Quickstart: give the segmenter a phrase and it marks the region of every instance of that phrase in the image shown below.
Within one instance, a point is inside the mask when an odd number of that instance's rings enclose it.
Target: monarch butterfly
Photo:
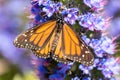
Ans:
[[[94,57],[92,53],[86,45],[81,38],[80,39],[71,28],[69,24],[65,22],[64,23],[62,19],[57,19],[59,20],[54,20],[48,21],[37,26],[29,29],[25,31],[19,35],[18,36],[14,41],[14,45],[17,47],[22,48],[26,48],[31,49],[34,53],[36,55],[42,58],[47,58],[51,57],[55,60],[59,62],[62,62],[67,63],[71,61],[74,61],[79,62],[86,65],[92,65],[93,63]]]

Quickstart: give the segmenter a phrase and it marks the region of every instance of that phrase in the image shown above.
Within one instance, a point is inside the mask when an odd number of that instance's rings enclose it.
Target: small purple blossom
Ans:
[[[96,14],[89,13],[79,16],[79,24],[85,28],[87,28],[92,31],[95,30],[105,30],[106,29],[105,22],[104,18],[100,16],[98,17]]]
[[[46,12],[47,16],[50,17],[52,16],[55,11],[54,6],[52,5],[46,7],[45,8],[44,6],[43,11]]]
[[[106,61],[106,59],[104,58],[101,59],[97,58],[94,60],[94,63],[99,71],[100,70],[101,70],[105,68],[105,66],[103,65]]]
[[[49,1],[46,3],[42,5],[46,7],[43,7],[43,11],[46,12],[47,16],[50,17],[55,13],[56,13],[60,10],[58,9],[63,5],[61,4],[63,3],[59,2],[55,4],[53,1]]]
[[[78,8],[70,8],[62,11],[62,15],[64,16],[64,21],[65,21],[71,24],[72,25],[76,23],[74,22],[78,19],[78,15],[77,15],[79,11]]]
[[[87,45],[89,44],[90,40],[91,39],[87,38],[87,36],[83,35],[81,38],[84,40]]]
[[[51,17],[55,11],[55,3],[51,2],[53,1],[49,1],[45,3],[42,4],[46,7],[43,7],[42,11],[43,9],[44,13],[45,11],[47,15],[49,17]]]
[[[83,77],[82,80],[91,80],[91,78],[89,77]]]
[[[80,80],[80,78],[76,76],[77,77],[75,77],[70,80]]]
[[[83,73],[88,74],[91,72],[88,72],[94,68],[94,66],[91,66],[79,65],[79,69],[83,71]]]
[[[38,4],[41,6],[44,2],[46,0],[38,0]]]

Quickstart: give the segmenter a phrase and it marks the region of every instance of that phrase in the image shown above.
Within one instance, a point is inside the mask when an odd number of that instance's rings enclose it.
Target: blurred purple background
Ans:
[[[1,55],[0,60],[1,63],[1,60],[5,59],[6,60],[11,64],[15,64],[22,72],[24,72],[31,69],[31,63],[30,59],[29,54],[25,54],[27,53],[25,49],[20,49],[16,48],[13,44],[13,41],[18,34],[22,32],[25,28],[28,21],[27,17],[25,16],[27,16],[25,10],[25,8],[29,6],[30,4],[30,0],[0,0],[0,57]],[[4,66],[0,66],[1,70],[0,68],[1,71]],[[2,74],[1,72],[0,74]]]
[[[105,8],[106,14],[111,17],[112,17],[112,20],[110,25],[109,30],[108,30],[112,37],[113,35],[114,37],[120,35],[120,0],[108,0],[108,3]]]

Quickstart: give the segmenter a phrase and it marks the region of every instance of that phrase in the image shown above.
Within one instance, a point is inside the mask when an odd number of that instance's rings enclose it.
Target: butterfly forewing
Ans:
[[[51,47],[52,49],[52,43],[55,36],[55,29],[52,34],[52,36],[51,34],[49,41],[48,39],[46,43],[41,49],[33,50],[35,49],[32,50],[36,56],[44,58],[46,58],[50,57]]]
[[[19,35],[18,36],[14,41],[14,45],[17,47],[22,48],[26,48],[30,49],[34,52],[35,52],[36,55],[39,55],[43,57],[48,57],[48,53],[46,53],[51,51],[49,50],[47,51],[46,49],[45,53],[42,48],[49,49],[47,47],[48,47],[49,47],[47,44],[47,42],[51,42],[49,41],[51,37],[52,36],[55,29],[56,23],[56,21],[49,21],[47,22],[46,22],[42,24],[35,27],[29,29],[25,31]],[[46,47],[46,44],[48,46]]]

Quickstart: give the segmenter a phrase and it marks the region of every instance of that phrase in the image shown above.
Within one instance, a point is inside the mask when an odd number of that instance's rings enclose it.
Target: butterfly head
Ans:
[[[64,20],[63,19],[59,17],[57,20],[57,23],[63,24],[64,22]]]

